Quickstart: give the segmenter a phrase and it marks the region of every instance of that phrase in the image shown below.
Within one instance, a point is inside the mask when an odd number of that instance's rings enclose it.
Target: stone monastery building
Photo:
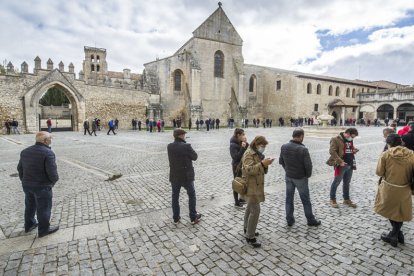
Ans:
[[[328,77],[254,65],[244,63],[242,51],[243,41],[220,5],[193,33],[193,36],[171,56],[146,63],[142,74],[132,74],[129,69],[119,72],[108,71],[105,48],[84,47],[85,57],[83,63],[83,69],[76,78],[73,65],[66,72],[62,62],[55,69],[52,60],[48,60],[46,69],[42,69],[40,57],[36,57],[33,73],[29,73],[27,62],[22,63],[20,73],[16,73],[12,64],[8,63],[6,75],[0,75],[0,120],[16,118],[27,131],[37,131],[41,126],[39,99],[52,87],[60,88],[70,100],[71,127],[74,130],[81,130],[84,119],[99,118],[104,122],[110,119],[118,118],[123,129],[129,127],[132,118],[144,119],[164,119],[168,126],[173,118],[182,118],[185,126],[190,118],[195,122],[196,119],[218,118],[224,123],[229,118],[234,118],[238,123],[243,118],[269,118],[275,121],[282,116],[287,122],[290,118],[307,117],[316,117],[323,113],[329,113],[338,120],[352,118],[398,118],[405,121],[414,117],[414,88],[384,81],[369,82]]]

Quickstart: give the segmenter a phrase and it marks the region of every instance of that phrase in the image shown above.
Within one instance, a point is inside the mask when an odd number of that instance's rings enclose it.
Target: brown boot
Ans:
[[[355,208],[358,206],[350,200],[345,200],[344,199],[343,204],[353,208]]]
[[[339,207],[336,201],[337,200],[330,200],[330,203],[331,207],[336,208],[338,208]]]

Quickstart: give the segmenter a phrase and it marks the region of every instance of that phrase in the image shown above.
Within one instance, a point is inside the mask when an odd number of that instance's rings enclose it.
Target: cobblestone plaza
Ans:
[[[307,227],[298,193],[295,197],[296,225],[288,227],[284,216],[285,189],[283,168],[275,162],[270,168],[265,180],[266,200],[263,205],[258,227],[262,249],[254,249],[245,242],[242,223],[244,211],[234,207],[231,186],[232,175],[229,142],[233,130],[195,131],[188,132],[188,141],[200,156],[194,164],[196,174],[197,210],[203,214],[201,223],[194,226],[190,224],[187,208],[187,197],[184,190],[181,195],[181,222],[175,226],[172,219],[170,184],[168,180],[169,171],[166,147],[172,140],[172,132],[157,133],[121,131],[115,136],[107,136],[104,131],[98,133],[98,137],[86,136],[76,132],[53,133],[52,148],[56,154],[60,179],[53,191],[52,225],[60,224],[60,231],[43,238],[36,238],[36,230],[26,235],[23,228],[24,195],[16,170],[20,151],[34,142],[34,135],[0,136],[0,188],[0,275],[234,275],[414,275],[414,227],[411,221],[403,225],[407,243],[394,248],[380,240],[380,234],[390,229],[389,221],[373,212],[373,203],[378,179],[375,175],[376,162],[384,146],[381,128],[359,128],[360,135],[354,143],[361,150],[357,155],[357,167],[351,183],[351,198],[359,205],[355,210],[341,204],[339,209],[329,207],[329,190],[334,171],[325,164],[328,157],[329,139],[305,137],[304,144],[309,148],[314,167],[309,186],[315,215],[323,224],[319,227]],[[290,139],[292,128],[247,128],[246,132],[249,142],[257,135],[265,135],[270,142],[265,155],[278,157],[281,145]],[[338,199],[341,199],[342,184],[338,190]]]

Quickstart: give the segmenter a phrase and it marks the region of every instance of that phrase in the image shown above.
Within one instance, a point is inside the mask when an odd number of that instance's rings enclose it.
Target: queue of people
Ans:
[[[405,242],[402,230],[403,221],[412,221],[412,183],[414,168],[414,152],[408,147],[413,144],[414,124],[410,124],[410,130],[401,138],[391,127],[383,130],[386,146],[378,161],[376,173],[380,178],[375,200],[374,211],[390,221],[392,229],[389,233],[383,233],[380,238],[394,247]],[[38,227],[38,236],[42,237],[57,231],[60,227],[49,225],[52,203],[52,189],[59,179],[55,155],[50,147],[52,140],[50,133],[41,131],[36,134],[36,144],[21,152],[19,163],[17,168],[25,196],[25,231],[30,232]],[[257,227],[260,217],[261,203],[265,201],[264,182],[265,176],[277,157],[266,157],[265,152],[269,143],[264,136],[257,136],[248,144],[244,129],[236,128],[230,140],[230,153],[232,160],[233,177],[241,177],[245,179],[246,191],[242,194],[234,193],[234,205],[241,209],[246,203],[243,225],[243,231],[247,243],[255,248],[261,247],[258,237]],[[294,196],[297,189],[302,203],[308,227],[318,227],[322,222],[314,216],[309,189],[309,179],[312,174],[312,161],[308,150],[304,144],[305,133],[302,128],[295,128],[292,134],[292,139],[287,143],[282,145],[278,162],[285,171],[285,215],[287,226],[291,227],[295,224],[294,209]],[[193,163],[199,157],[191,145],[186,142],[186,131],[180,128],[173,130],[174,141],[167,146],[170,171],[169,178],[172,190],[173,223],[179,223],[181,219],[179,200],[181,186],[186,190],[188,197],[189,215],[191,224],[199,224],[203,215],[197,211],[195,184],[194,186],[195,175]],[[350,188],[353,172],[356,168],[355,156],[359,150],[354,146],[353,141],[358,135],[357,129],[349,128],[330,140],[329,158],[326,164],[333,167],[334,176],[330,190],[330,206],[337,209],[336,191],[341,182],[343,190],[343,204],[351,208],[358,207],[350,198]],[[108,124],[110,131],[114,132],[115,123],[112,119]],[[84,125],[86,136],[87,125]]]

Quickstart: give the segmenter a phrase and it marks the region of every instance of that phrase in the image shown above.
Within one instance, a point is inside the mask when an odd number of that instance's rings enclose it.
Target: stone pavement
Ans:
[[[310,181],[311,198],[316,216],[323,221],[319,228],[307,227],[298,195],[296,195],[296,223],[292,228],[287,227],[284,215],[284,172],[275,161],[266,177],[266,200],[263,205],[258,227],[262,249],[253,249],[244,242],[242,223],[244,211],[234,208],[230,184],[232,177],[228,146],[232,130],[190,132],[188,140],[199,154],[199,159],[195,162],[198,211],[204,214],[201,223],[194,226],[189,223],[186,193],[182,192],[182,220],[177,226],[172,222],[170,206],[170,185],[168,181],[168,160],[165,147],[172,139],[171,131],[163,133],[121,131],[115,136],[98,133],[98,137],[84,136],[80,133],[55,133],[52,147],[57,157],[60,180],[54,188],[54,204],[52,212],[52,224],[59,224],[61,228],[57,233],[40,239],[36,237],[36,231],[25,235],[23,228],[24,197],[16,171],[20,151],[34,141],[34,135],[0,136],[0,229],[0,275],[218,275],[414,275],[414,225],[410,222],[403,225],[407,244],[393,248],[379,240],[380,233],[390,229],[388,221],[372,212],[377,180],[375,173],[376,161],[384,145],[381,128],[359,128],[360,136],[355,143],[360,149],[351,187],[351,198],[359,204],[355,210],[341,205],[339,209],[330,209],[328,193],[333,172],[325,163],[327,159],[329,138],[305,138],[305,145],[309,148],[314,166],[313,176]],[[265,155],[278,157],[281,145],[289,140],[292,128],[250,129],[246,131],[250,141],[255,135],[264,134],[270,142]],[[341,185],[337,191],[340,199]]]

